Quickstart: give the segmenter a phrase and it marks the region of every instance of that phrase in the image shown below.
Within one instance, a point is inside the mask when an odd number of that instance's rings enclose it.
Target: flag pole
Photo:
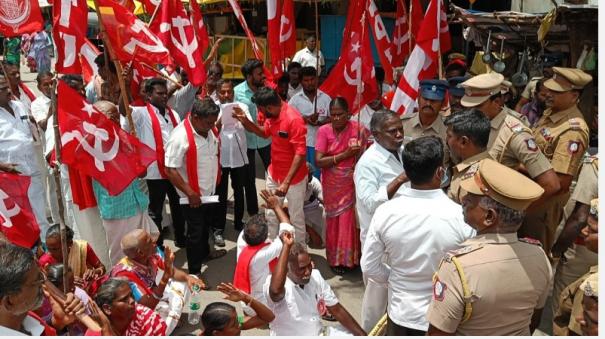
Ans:
[[[98,19],[101,30],[101,35],[105,46],[109,54],[113,61],[115,66],[122,99],[127,119],[131,130],[131,134],[136,137],[136,132],[133,121],[131,113],[130,105],[126,88],[125,82],[122,76],[123,70],[120,61],[116,59],[114,51],[110,42],[106,35],[106,31],[101,17],[97,0],[94,0],[95,9]],[[107,65],[108,60],[106,59],[105,65]],[[157,7],[156,10],[157,13]]]
[[[412,20],[413,0],[408,0],[409,2],[408,22],[408,32],[409,36],[408,43],[408,57],[411,53],[412,49],[412,39],[416,37],[413,36],[412,25]]]
[[[318,4],[318,0],[314,0],[315,18],[315,31],[316,45],[315,49],[316,53],[316,72],[318,72],[318,76],[318,78],[320,73],[317,71],[319,71],[320,58],[319,51],[319,25]],[[319,88],[318,89],[317,87],[315,96],[314,101],[313,115],[317,114],[317,99],[319,92]]]
[[[364,10],[361,20],[361,34],[360,38],[361,46],[364,46],[365,38],[366,20],[365,22],[367,10]],[[357,87],[355,102],[353,108],[360,106],[361,100],[362,80],[360,77],[358,82]],[[359,128],[361,125],[361,107],[358,108],[357,115],[358,128],[357,135],[357,142],[361,141],[361,128]]]
[[[58,205],[60,234],[62,256],[63,272],[63,281],[67,283],[68,275],[68,257],[66,227],[64,216],[65,206],[64,207],[63,195],[60,176],[62,159],[61,154],[61,135],[59,125],[57,110],[57,97],[56,92],[58,79],[54,78],[53,81],[51,93],[51,116],[54,116],[52,129],[53,127],[55,138],[54,137],[55,159],[55,170],[53,174]],[[64,293],[68,293],[67,284],[64,282],[63,291]]]

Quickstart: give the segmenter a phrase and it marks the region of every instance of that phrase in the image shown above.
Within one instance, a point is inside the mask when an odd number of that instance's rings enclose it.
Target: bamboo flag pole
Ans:
[[[355,102],[353,108],[360,106],[361,100],[361,94],[363,86],[362,82],[361,75],[358,75],[358,81]],[[361,29],[362,29],[360,38],[361,46],[364,46],[365,39],[366,21],[366,10],[364,10],[361,20]],[[358,107],[357,118],[358,126],[362,126],[361,123],[361,107]],[[361,128],[358,128],[358,133],[357,140],[358,144],[361,139]]]
[[[319,21],[318,6],[318,2],[319,1],[315,0],[314,4],[315,12],[315,35],[316,45],[315,49],[316,53],[316,71],[318,71],[319,71],[320,62],[319,45]],[[319,93],[319,89],[317,87],[316,92],[316,94],[314,100],[314,104],[313,115],[317,115],[317,98]],[[319,76],[319,72],[318,72],[318,76]]]
[[[95,9],[97,14],[98,19],[101,30],[101,34],[105,47],[114,63],[116,70],[119,85],[124,107],[131,131],[131,134],[136,137],[136,132],[133,121],[127,92],[125,82],[122,76],[122,72],[123,70],[120,61],[116,57],[112,46],[110,41],[107,37],[105,28],[102,19],[102,15],[99,10],[99,6],[97,0],[94,0]],[[109,60],[106,59],[105,66]],[[157,13],[157,7],[156,10]]]
[[[67,282],[68,276],[68,254],[67,245],[66,226],[64,218],[64,211],[65,209],[63,199],[63,195],[60,176],[62,159],[61,152],[61,135],[59,125],[57,110],[57,97],[56,93],[57,83],[57,79],[54,78],[51,93],[51,115],[53,118],[54,142],[56,164],[55,165],[55,170],[53,175],[54,179],[58,205],[60,234],[63,270],[63,281]],[[67,283],[64,283],[63,288],[63,293],[68,293],[67,287]]]

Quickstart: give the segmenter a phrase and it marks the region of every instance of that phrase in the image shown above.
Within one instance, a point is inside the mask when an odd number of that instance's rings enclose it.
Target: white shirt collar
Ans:
[[[27,331],[32,336],[39,336],[43,333],[45,328],[38,320],[29,315],[24,318],[22,325],[23,329]],[[11,329],[6,327],[0,326],[0,335],[5,336],[27,336],[27,334]]]

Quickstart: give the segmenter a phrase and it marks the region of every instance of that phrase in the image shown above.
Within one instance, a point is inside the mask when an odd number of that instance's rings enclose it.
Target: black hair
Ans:
[[[208,70],[212,68],[219,68],[222,75],[224,71],[222,64],[217,61],[213,61],[208,67]]]
[[[536,82],[535,91],[535,93],[537,93],[541,90],[544,85],[545,79],[541,79]]]
[[[95,295],[94,300],[99,307],[103,310],[103,305],[111,305],[116,297],[116,290],[125,284],[129,284],[127,280],[123,278],[109,278],[99,287]]]
[[[82,84],[84,84],[84,81],[82,75],[78,74],[63,74],[60,79],[65,82],[71,87],[73,82],[78,82]]]
[[[313,77],[317,77],[317,71],[315,67],[311,66],[305,66],[300,69],[300,73],[299,74],[301,80],[303,77],[307,77],[311,76]]]
[[[289,72],[293,69],[296,68],[300,68],[298,69],[302,68],[302,65],[298,62],[292,62],[288,64],[287,68],[287,72]]]
[[[267,238],[268,234],[268,226],[264,214],[256,214],[249,219],[246,224],[244,228],[244,232],[243,237],[247,244],[251,246],[255,246],[264,243]]]
[[[37,83],[40,84],[40,83],[44,77],[53,77],[53,73],[49,71],[42,71],[37,74],[36,79]]]
[[[219,89],[221,88],[223,84],[230,84],[232,87],[233,89],[233,81],[229,79],[224,79],[222,78],[218,80],[216,84],[216,88]]]
[[[348,112],[349,109],[347,100],[344,97],[338,96],[336,97],[330,101],[329,108],[331,110],[336,106],[337,106],[343,109]]]
[[[98,66],[96,67],[101,68],[105,67],[105,55],[104,53],[101,53],[95,58],[94,63]],[[112,62],[109,62],[108,66],[111,73],[112,73],[116,74],[117,72],[115,66],[116,65]]]
[[[53,225],[47,230],[45,238],[47,239],[51,237],[59,237],[59,240],[61,235],[60,226],[59,224],[54,224],[56,225]],[[66,226],[65,225],[66,233],[66,239],[68,242],[73,240],[74,235],[74,231],[70,228]]]
[[[263,61],[256,59],[248,59],[241,67],[241,72],[245,79],[248,75],[252,75],[253,70],[257,68],[262,68],[264,64]]]
[[[201,118],[206,118],[210,116],[218,116],[220,111],[219,106],[215,103],[213,99],[207,97],[200,100],[196,99],[193,104],[191,111],[191,115]]]
[[[402,154],[402,160],[405,172],[412,184],[418,185],[430,182],[436,171],[443,163],[444,153],[442,140],[435,136],[426,136],[415,139],[406,145]]]
[[[309,40],[311,38],[317,39],[316,35],[314,34],[316,33],[308,33],[305,38],[305,41]]]
[[[275,90],[268,87],[260,87],[254,94],[251,99],[252,103],[256,104],[258,106],[265,106],[272,105],[277,106],[281,103],[281,99],[278,94]]]
[[[167,83],[165,79],[159,78],[155,77],[157,78],[146,79],[148,80],[145,83],[145,92],[149,94],[153,92],[155,86],[160,86],[167,87]]]
[[[375,73],[376,81],[380,83],[383,83],[385,79],[385,72],[383,68],[381,67],[375,67]]]
[[[397,113],[388,109],[380,109],[373,114],[370,123],[370,129],[372,133],[378,132],[379,130],[383,128],[385,122],[389,119],[393,117],[398,117]]]
[[[203,335],[206,336],[212,336],[214,331],[223,330],[228,324],[231,319],[232,313],[236,310],[233,306],[223,302],[214,302],[207,305],[202,314],[201,319],[202,324],[204,328]]]
[[[444,122],[446,126],[450,126],[453,133],[460,137],[465,136],[469,138],[473,144],[482,149],[487,147],[491,128],[490,120],[479,110],[473,108],[466,110],[460,111],[453,114],[446,118]]]
[[[278,80],[278,85],[285,84],[289,84],[290,80],[288,73],[283,73],[283,74]]]
[[[34,256],[31,250],[23,247],[17,246],[6,241],[5,243],[0,243],[0,298],[17,293],[22,289],[26,279],[27,274],[36,263]]]
[[[445,72],[457,71],[460,72],[460,76],[464,76],[464,75],[466,72],[466,68],[462,65],[458,63],[452,63],[445,68]]]
[[[492,101],[496,100],[500,98],[502,98],[502,94],[499,90],[497,93],[490,96],[488,100]]]
[[[59,264],[53,264],[46,267],[46,275],[49,281],[54,285],[62,290],[63,282],[64,284],[63,279],[64,267],[62,263],[57,263]],[[71,269],[68,265],[68,271],[72,270]]]

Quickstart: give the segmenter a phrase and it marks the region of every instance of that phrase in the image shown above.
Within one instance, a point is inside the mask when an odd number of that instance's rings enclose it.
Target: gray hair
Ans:
[[[525,211],[521,211],[513,209],[504,205],[488,196],[482,196],[479,202],[480,206],[485,209],[491,209],[495,210],[499,217],[499,221],[503,226],[513,228],[518,228],[521,223],[522,223],[525,216]]]
[[[111,305],[116,297],[116,290],[125,284],[129,284],[127,280],[123,278],[110,278],[104,282],[98,289],[94,299],[97,305],[102,309],[103,305]]]
[[[302,243],[295,242],[292,246],[290,250],[288,258],[288,262],[291,264],[296,263],[298,260],[298,256],[301,254],[308,254],[308,252],[305,245],[301,244]]]
[[[36,263],[32,251],[26,248],[14,245],[10,243],[0,243],[0,298],[17,293],[21,290],[26,279],[27,274]]]
[[[373,114],[370,123],[370,129],[372,133],[375,133],[380,131],[383,127],[385,122],[389,119],[393,117],[398,117],[397,113],[393,111],[386,109],[380,109]]]
[[[251,217],[246,223],[243,236],[244,239],[248,245],[255,246],[264,243],[267,238],[268,234],[268,227],[266,219],[264,214],[259,213]]]

